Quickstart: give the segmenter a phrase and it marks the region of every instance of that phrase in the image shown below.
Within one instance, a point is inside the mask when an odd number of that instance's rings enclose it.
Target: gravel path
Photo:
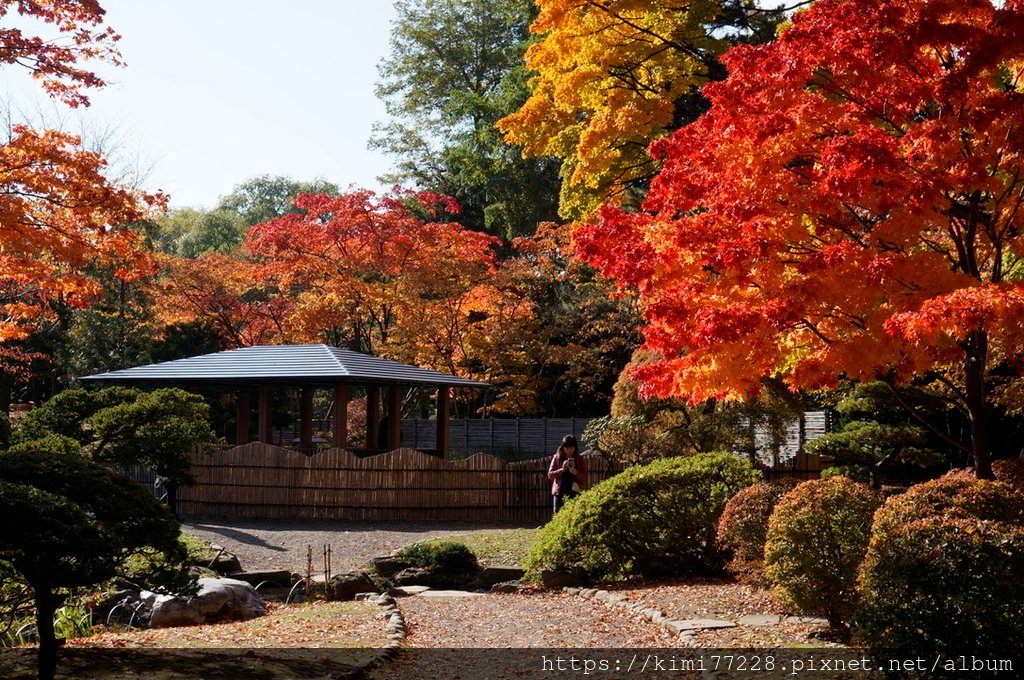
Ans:
[[[428,539],[490,529],[513,528],[517,525],[486,523],[425,522],[313,521],[308,522],[294,521],[195,520],[184,523],[183,528],[187,533],[221,546],[238,557],[245,571],[281,569],[302,573],[306,568],[307,546],[313,546],[314,570],[322,567],[322,552],[324,544],[331,545],[333,574],[362,568],[373,557],[387,555],[408,544]]]

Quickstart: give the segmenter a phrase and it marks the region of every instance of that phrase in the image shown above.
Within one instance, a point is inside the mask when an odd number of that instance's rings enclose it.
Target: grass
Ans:
[[[458,543],[467,546],[476,556],[481,565],[519,565],[531,547],[537,535],[537,529],[520,529],[503,529],[479,531],[426,541],[428,543],[443,541]]]

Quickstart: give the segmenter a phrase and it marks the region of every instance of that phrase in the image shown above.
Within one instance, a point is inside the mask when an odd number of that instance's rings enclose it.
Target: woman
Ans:
[[[566,435],[553,458],[548,471],[548,477],[553,480],[552,487],[552,493],[554,500],[554,513],[558,512],[567,500],[576,496],[587,487],[587,471],[586,460],[578,454],[577,442],[573,435]]]

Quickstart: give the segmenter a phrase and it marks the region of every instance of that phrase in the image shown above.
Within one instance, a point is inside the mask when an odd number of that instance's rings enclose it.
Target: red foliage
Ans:
[[[648,393],[693,399],[754,393],[762,376],[784,374],[793,387],[829,386],[841,374],[868,381],[882,375],[905,379],[930,371],[943,373],[966,394],[975,415],[984,392],[962,374],[982,375],[995,361],[1024,354],[1024,286],[1014,274],[1024,250],[1024,139],[1019,122],[1024,119],[1024,1],[1009,0],[997,8],[987,0],[821,0],[797,16],[772,45],[736,47],[724,56],[730,74],[727,80],[704,87],[713,108],[697,122],[650,146],[664,164],[640,213],[605,207],[599,223],[579,229],[576,248],[585,260],[639,293],[646,321],[646,344],[664,360],[634,370]]]

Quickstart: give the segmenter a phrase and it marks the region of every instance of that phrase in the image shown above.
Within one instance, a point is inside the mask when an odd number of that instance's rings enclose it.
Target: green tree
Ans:
[[[420,189],[455,196],[464,210],[459,220],[466,226],[507,238],[529,234],[539,222],[557,218],[558,161],[551,158],[522,159],[520,147],[505,146],[495,126],[496,121],[518,109],[528,95],[523,55],[529,39],[528,27],[536,11],[531,0],[398,0],[391,38],[391,53],[378,67],[380,78],[376,94],[385,101],[390,121],[377,125],[370,145],[398,158],[397,168],[383,179],[395,182],[412,182]]]
[[[162,469],[164,473],[179,482],[190,481],[190,455],[196,446],[213,442],[216,438],[209,425],[209,407],[200,396],[174,388],[165,388],[147,392],[129,388],[112,387],[98,391],[65,390],[27,414],[14,434],[14,443],[22,447],[31,447],[35,441],[67,442],[72,448],[77,447],[94,462],[122,466],[139,464]]]
[[[235,211],[227,209],[205,210],[190,208],[183,208],[170,211],[152,221],[150,235],[154,248],[158,251],[190,258],[195,258],[209,252],[225,252],[233,250],[241,244],[245,231],[249,225],[244,217]]]
[[[321,178],[317,178],[311,181],[298,181],[285,176],[261,175],[248,180],[237,186],[228,194],[220,199],[217,211],[225,211],[240,216],[246,227],[264,223],[288,214],[301,212],[294,206],[294,199],[300,194],[322,194],[337,196],[341,193],[338,186]]]
[[[920,388],[888,385],[882,381],[855,385],[835,406],[842,419],[842,427],[806,445],[808,452],[828,458],[834,467],[828,472],[844,475],[879,486],[885,480],[903,483],[918,481],[927,474],[925,469],[941,464],[945,458],[940,452],[947,448],[935,433],[936,423],[950,423],[950,404],[940,396]],[[932,424],[932,430],[927,429],[914,420],[912,413]]]
[[[60,452],[39,444],[0,454],[0,520],[5,528],[0,534],[0,573],[9,564],[33,590],[38,638],[38,675],[41,680],[54,678],[57,659],[57,642],[54,631],[54,616],[70,589],[97,584],[114,576],[129,557],[141,553],[162,554],[162,563],[175,574],[170,582],[182,587],[187,584],[185,547],[178,542],[179,524],[147,489],[129,477],[108,470],[72,450]]]

